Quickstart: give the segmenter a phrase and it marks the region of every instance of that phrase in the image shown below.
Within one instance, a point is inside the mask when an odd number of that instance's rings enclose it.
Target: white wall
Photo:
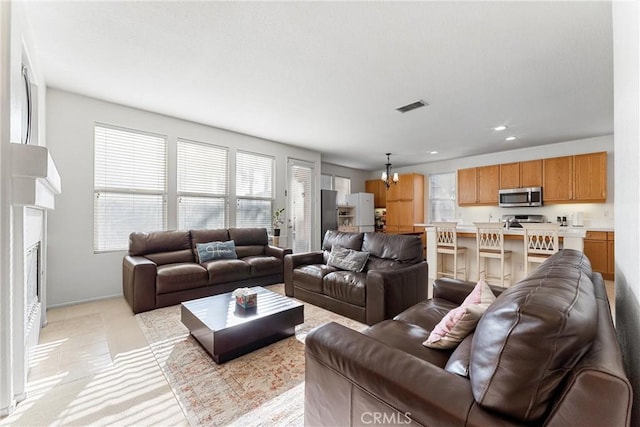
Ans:
[[[64,184],[63,192],[56,201],[56,209],[49,214],[49,274],[48,305],[53,306],[122,294],[121,261],[126,252],[93,253],[93,131],[95,122],[99,122],[166,135],[169,143],[169,177],[175,164],[175,146],[178,137],[207,142],[230,147],[231,160],[237,148],[272,155],[276,158],[276,206],[286,206],[285,191],[287,157],[313,162],[316,170],[316,200],[319,200],[320,153],[273,142],[115,104],[50,88],[47,95],[48,122],[47,131],[49,146]],[[175,228],[174,202],[175,184],[169,180],[169,228]],[[319,217],[319,203],[316,203],[316,216]],[[313,241],[311,247],[317,247],[320,243]]]
[[[585,226],[609,228],[613,228],[614,198],[614,150],[613,135],[604,136],[552,144],[536,147],[510,150],[502,152],[410,166],[394,168],[394,172],[405,173],[413,172],[425,175],[425,217],[429,213],[428,192],[428,175],[436,173],[454,172],[458,169],[497,164],[603,151],[607,151],[607,203],[580,203],[556,205],[548,205],[537,208],[500,208],[496,206],[464,207],[456,207],[456,219],[467,225],[475,221],[487,221],[491,215],[494,220],[504,214],[537,213],[545,215],[549,219],[554,219],[558,216],[565,216],[569,217],[576,212],[584,212],[584,218]],[[377,171],[369,174],[368,179],[380,178]],[[425,222],[429,222],[429,218],[425,218]]]
[[[613,1],[614,57],[614,89],[615,171],[615,190],[616,194],[615,211],[616,232],[615,255],[616,327],[623,350],[627,370],[634,392],[634,399],[631,417],[631,426],[640,426],[640,216],[640,9],[638,2]]]

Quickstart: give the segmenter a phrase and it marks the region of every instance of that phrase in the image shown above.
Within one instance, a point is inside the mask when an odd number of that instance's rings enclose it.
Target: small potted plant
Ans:
[[[281,231],[279,227],[284,223],[283,219],[283,214],[285,210],[284,208],[279,208],[281,209],[275,209],[273,212],[272,218],[273,222],[273,235],[276,236],[280,236],[280,231]]]

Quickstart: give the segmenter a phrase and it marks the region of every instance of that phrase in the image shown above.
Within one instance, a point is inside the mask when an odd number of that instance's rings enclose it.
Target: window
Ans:
[[[321,174],[321,190],[333,190],[333,176],[331,175],[325,174]]]
[[[166,137],[137,131],[96,124],[94,130],[94,252],[127,250],[129,234],[134,231],[153,231],[166,229],[166,180],[167,172]]]
[[[449,173],[435,174],[429,175],[430,187],[429,195],[430,201],[430,221],[434,222],[441,221],[452,221],[455,217],[456,191],[456,175],[454,171]]]
[[[274,157],[242,151],[238,151],[236,155],[236,190],[237,202],[236,227],[262,227],[272,231],[272,214],[274,194]]]
[[[226,228],[228,221],[228,152],[226,148],[200,142],[178,139],[177,146],[177,221],[178,229],[215,229]]]
[[[351,187],[350,189],[351,179],[347,178],[335,176],[334,179],[334,188],[337,192],[337,204],[346,204],[346,196],[351,194]]]

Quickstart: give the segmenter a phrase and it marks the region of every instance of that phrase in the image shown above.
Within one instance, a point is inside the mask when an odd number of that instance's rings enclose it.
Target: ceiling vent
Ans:
[[[421,100],[419,100],[414,102],[398,108],[395,109],[401,113],[405,113],[428,105],[425,101]]]

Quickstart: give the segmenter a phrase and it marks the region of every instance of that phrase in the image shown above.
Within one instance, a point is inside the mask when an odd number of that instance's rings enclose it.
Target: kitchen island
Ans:
[[[505,250],[512,250],[511,261],[512,285],[524,277],[524,232],[522,228],[511,228],[504,231]],[[477,280],[478,269],[476,263],[476,227],[472,224],[468,225],[462,224],[457,227],[458,247],[467,247],[465,264],[466,263],[467,280],[473,281]],[[436,278],[437,266],[437,253],[435,227],[431,224],[415,224],[416,227],[424,227],[426,234],[426,258],[429,265],[429,298],[433,295],[431,285]],[[559,234],[560,248],[574,249],[583,251],[586,229],[582,227],[560,227]],[[499,271],[499,263],[490,262],[488,267],[491,272]]]

